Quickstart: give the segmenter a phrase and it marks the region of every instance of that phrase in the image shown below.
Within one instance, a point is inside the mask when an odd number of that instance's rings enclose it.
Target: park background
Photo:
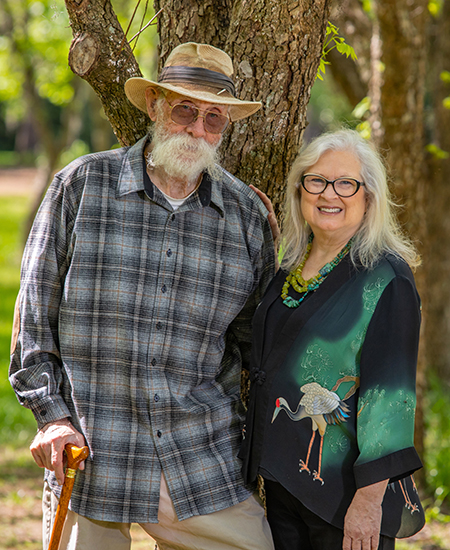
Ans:
[[[121,91],[100,100],[99,89],[73,73],[68,64],[69,51],[76,32],[80,35],[83,25],[70,10],[91,4],[107,4],[127,38],[126,45],[145,76],[155,79],[162,56],[178,43],[191,40],[215,43],[214,27],[207,20],[214,4],[216,27],[232,27],[236,18],[249,24],[238,35],[248,46],[233,50],[238,59],[240,96],[249,92],[249,99],[264,99],[264,111],[251,131],[262,136],[260,143],[247,137],[243,147],[239,141],[249,128],[235,124],[225,145],[230,154],[224,163],[247,182],[255,183],[271,196],[279,213],[285,176],[301,141],[344,124],[377,141],[392,168],[392,190],[398,203],[405,205],[399,212],[400,220],[420,248],[425,264],[416,274],[424,301],[424,325],[420,357],[418,446],[425,467],[417,480],[429,523],[422,532],[411,539],[398,543],[398,549],[450,550],[450,262],[450,233],[447,229],[450,198],[448,179],[450,140],[450,0],[347,0],[340,2],[277,1],[187,0],[160,1],[118,0],[99,2],[84,0],[0,0],[0,548],[40,548],[40,495],[42,471],[34,465],[27,449],[36,429],[32,414],[20,407],[8,383],[9,351],[14,304],[19,286],[20,261],[25,239],[42,194],[55,171],[80,155],[119,146],[138,137],[146,120],[126,134],[130,122],[113,120],[101,105],[125,102]],[[287,54],[286,62],[291,69],[290,82],[307,82],[290,102],[272,85],[263,90],[265,74],[272,72],[278,82],[283,80],[274,68],[277,52],[282,65],[284,45],[298,56],[299,49],[295,39],[284,38],[279,26],[287,23],[292,37],[307,17],[317,40],[310,42],[308,64],[295,65]],[[262,51],[263,76],[253,73],[243,51]],[[133,550],[150,547],[137,529],[133,533]],[[266,49],[250,37],[260,23]],[[145,26],[162,6],[158,25]],[[261,164],[270,160],[270,166],[254,168],[253,161]],[[225,50],[233,53],[232,35]],[[267,133],[260,128],[274,124]],[[244,150],[250,150],[249,157],[241,157]],[[270,40],[275,40],[272,58]]]

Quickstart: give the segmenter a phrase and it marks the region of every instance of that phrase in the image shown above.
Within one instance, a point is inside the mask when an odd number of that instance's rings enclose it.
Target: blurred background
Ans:
[[[19,406],[8,382],[9,353],[14,305],[18,290],[21,253],[37,206],[52,175],[60,168],[80,155],[119,146],[95,93],[85,81],[74,75],[68,66],[67,59],[72,36],[64,0],[0,0],[0,437],[0,548],[40,548],[40,489],[42,473],[30,459],[28,447],[37,428],[31,413]],[[450,549],[450,397],[447,383],[443,383],[432,366],[426,372],[426,392],[423,398],[424,424],[424,449],[422,458],[426,471],[420,489],[427,512],[428,524],[424,531],[412,540],[398,543],[398,548],[435,550]],[[321,79],[317,78],[313,87],[307,115],[309,124],[304,135],[307,139],[325,130],[337,128],[341,123],[367,133],[369,105],[366,98],[352,101],[343,91],[336,72],[327,67]],[[134,54],[144,75],[149,78],[156,78],[158,58],[157,50],[158,38],[155,26],[149,26],[134,42]],[[114,9],[124,30],[128,27],[137,3],[127,0],[114,0]],[[126,36],[132,36],[153,16],[153,8],[146,3],[136,14]],[[146,543],[136,533],[132,548],[144,548]],[[433,152],[436,156],[449,154],[438,149]],[[351,43],[351,30],[347,29],[347,41]],[[430,2],[431,11],[436,3]]]

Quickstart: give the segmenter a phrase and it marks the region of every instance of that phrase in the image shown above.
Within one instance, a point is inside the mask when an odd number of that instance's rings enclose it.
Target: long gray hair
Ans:
[[[347,151],[355,155],[361,165],[361,177],[364,182],[367,200],[367,210],[361,225],[356,233],[350,254],[355,266],[357,261],[367,268],[373,267],[383,253],[390,253],[403,258],[413,269],[420,264],[420,258],[413,244],[402,232],[394,212],[395,206],[388,187],[386,170],[379,154],[371,143],[364,139],[354,130],[344,129],[334,132],[326,133],[316,138],[301,150],[293,164],[288,176],[281,242],[283,253],[282,268],[289,271],[298,266],[304,256],[311,231],[301,212],[301,176],[320,159],[323,154],[329,151]]]

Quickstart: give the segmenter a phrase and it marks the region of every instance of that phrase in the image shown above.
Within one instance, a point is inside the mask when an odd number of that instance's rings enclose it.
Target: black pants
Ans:
[[[265,484],[267,508],[267,516],[271,529],[274,541],[275,550],[342,550],[343,538],[343,530],[331,525],[309,510],[280,484],[266,479]],[[378,550],[395,550],[395,539],[381,534]]]

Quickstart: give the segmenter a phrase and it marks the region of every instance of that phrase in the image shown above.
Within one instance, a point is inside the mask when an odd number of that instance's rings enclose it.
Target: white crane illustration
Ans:
[[[324,482],[321,476],[321,466],[323,443],[323,438],[328,424],[340,424],[346,421],[349,416],[350,411],[344,401],[354,394],[359,386],[359,378],[352,376],[344,376],[336,382],[331,391],[314,382],[303,385],[300,389],[304,394],[301,398],[295,411],[291,410],[286,400],[282,397],[277,398],[275,408],[272,419],[272,424],[281,410],[284,410],[290,419],[294,421],[299,421],[305,418],[310,418],[312,422],[312,434],[307,453],[306,460],[299,459],[299,472],[306,471],[311,474],[308,465],[311,451],[317,431],[318,429],[321,439],[320,444],[318,468],[317,471],[313,471],[313,479],[320,481],[323,486]],[[342,400],[335,392],[342,382],[354,381],[354,384]]]

